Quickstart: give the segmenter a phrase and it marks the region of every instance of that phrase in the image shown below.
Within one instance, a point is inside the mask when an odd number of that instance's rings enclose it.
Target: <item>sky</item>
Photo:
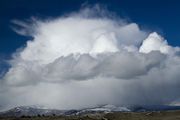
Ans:
[[[149,105],[180,105],[180,74],[180,44],[178,30],[179,32],[179,15],[180,11],[179,2],[171,0],[163,2],[153,1],[115,1],[87,1],[75,0],[65,1],[51,0],[35,1],[13,0],[15,1],[2,0],[0,6],[0,64],[0,111],[6,110],[18,106],[42,106],[43,108],[62,109],[79,109],[101,105],[108,104],[127,107]]]
[[[24,37],[18,35],[12,31],[11,27],[12,25],[11,20],[16,19],[28,19],[33,16],[42,18],[53,17],[61,16],[62,14],[77,10],[84,4],[88,3],[90,6],[97,3],[105,5],[109,10],[115,12],[119,16],[125,17],[134,22],[138,23],[142,27],[147,28],[151,30],[156,30],[163,34],[163,35],[168,41],[170,45],[176,46],[180,46],[180,33],[179,35],[180,27],[179,29],[180,23],[180,2],[177,0],[165,0],[167,1],[153,0],[148,1],[142,0],[88,0],[59,0],[33,0],[29,1],[19,0],[0,0],[0,38],[1,42],[0,47],[0,52],[1,56],[4,55],[10,54],[18,48],[25,44],[27,39]]]

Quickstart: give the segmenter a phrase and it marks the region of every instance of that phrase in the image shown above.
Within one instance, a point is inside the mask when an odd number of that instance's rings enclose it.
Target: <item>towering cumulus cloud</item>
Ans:
[[[102,104],[111,104],[121,106],[146,105],[161,105],[178,104],[180,100],[180,55],[180,48],[170,46],[165,39],[155,32],[149,34],[148,32],[141,30],[136,23],[129,23],[122,19],[112,16],[110,12],[105,11],[98,8],[91,9],[87,8],[71,14],[53,19],[42,20],[34,19],[32,20],[31,25],[25,22],[14,20],[13,22],[17,25],[22,27],[24,29],[15,29],[16,32],[22,35],[32,36],[34,38],[28,41],[25,47],[14,53],[13,58],[10,62],[11,67],[0,81],[0,105],[2,110],[17,106],[30,105],[40,105],[48,108],[65,109],[76,109],[90,107]]]

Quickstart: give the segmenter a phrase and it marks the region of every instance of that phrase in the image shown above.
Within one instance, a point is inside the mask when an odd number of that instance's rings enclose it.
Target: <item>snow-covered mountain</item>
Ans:
[[[30,116],[45,115],[62,115],[67,111],[62,110],[50,109],[46,109],[38,107],[32,106],[19,106],[21,107],[16,107],[14,108],[0,113],[1,116],[18,116],[16,117],[23,116]]]
[[[109,112],[122,111],[131,111],[131,110],[125,107],[121,107],[113,105],[101,105],[103,106],[99,106],[97,107],[84,109],[85,111],[89,110],[87,111],[100,111]]]
[[[103,105],[101,106],[77,110],[64,110],[50,109],[38,107],[32,106],[26,106],[16,107],[14,108],[0,113],[0,116],[14,116],[18,117],[23,116],[32,116],[43,115],[47,116],[52,115],[81,115],[88,114],[101,113],[118,112],[136,112],[151,111],[155,111],[172,110],[180,110],[180,106],[140,106],[128,107],[123,107],[111,105]]]
[[[130,112],[131,110],[125,107],[121,107],[112,105],[104,105],[100,106],[89,108],[84,109],[80,110],[75,114],[78,115],[79,115],[91,113],[103,113],[116,112],[118,111],[121,112],[119,111],[124,112]]]
[[[127,108],[123,107],[117,107],[113,105],[102,105],[104,106],[100,106],[91,108],[82,109],[78,110],[64,110],[50,109],[44,108],[33,106],[26,106],[16,107],[14,108],[0,113],[1,116],[18,116],[16,117],[23,116],[29,116],[46,115],[79,115],[91,113],[103,112],[108,113],[106,112],[122,111],[131,111]]]

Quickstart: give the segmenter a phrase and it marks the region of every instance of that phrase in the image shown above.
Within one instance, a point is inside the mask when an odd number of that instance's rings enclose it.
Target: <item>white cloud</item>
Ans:
[[[38,20],[33,20],[33,24],[30,28],[27,24],[15,21],[18,25],[22,25],[26,28],[17,33],[32,35],[34,39],[27,42],[26,47],[16,53],[11,62],[11,66],[12,66],[0,82],[0,105],[3,109],[21,105],[39,105],[51,108],[65,109],[91,107],[100,104],[131,105],[151,105],[170,104],[180,99],[180,92],[176,92],[180,90],[179,72],[180,68],[180,57],[177,53],[179,48],[170,46],[165,40],[156,33],[152,33],[147,37],[148,33],[140,29],[136,23],[128,23],[120,19],[109,18],[105,16],[97,17],[92,17],[94,12],[89,9],[85,9],[77,13],[70,14],[70,15],[44,21]]]
[[[139,51],[143,53],[148,53],[152,51],[160,51],[161,53],[168,54],[173,54],[178,51],[179,51],[179,48],[177,47],[173,47],[169,46],[166,40],[164,40],[164,38],[159,35],[155,32],[153,33],[152,33],[147,37],[149,38],[147,38],[143,41],[142,46],[141,46]]]

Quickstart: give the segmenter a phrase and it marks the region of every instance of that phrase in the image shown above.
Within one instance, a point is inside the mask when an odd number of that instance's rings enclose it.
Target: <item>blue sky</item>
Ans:
[[[97,3],[102,4],[107,7],[107,9],[111,11],[116,13],[117,15],[122,17],[127,18],[131,21],[138,23],[141,27],[153,31],[158,31],[167,39],[169,44],[173,46],[180,46],[180,33],[179,35],[180,27],[180,0],[167,0],[163,1],[159,0],[115,0],[71,0],[1,0],[0,3],[0,56],[3,57],[9,56],[12,53],[18,48],[22,46],[26,43],[27,38],[19,35],[14,32],[11,28],[12,25],[11,20],[16,19],[23,20],[28,19],[32,16],[40,17],[41,18],[61,16],[62,14],[78,10],[82,4],[86,3],[92,5]]]

